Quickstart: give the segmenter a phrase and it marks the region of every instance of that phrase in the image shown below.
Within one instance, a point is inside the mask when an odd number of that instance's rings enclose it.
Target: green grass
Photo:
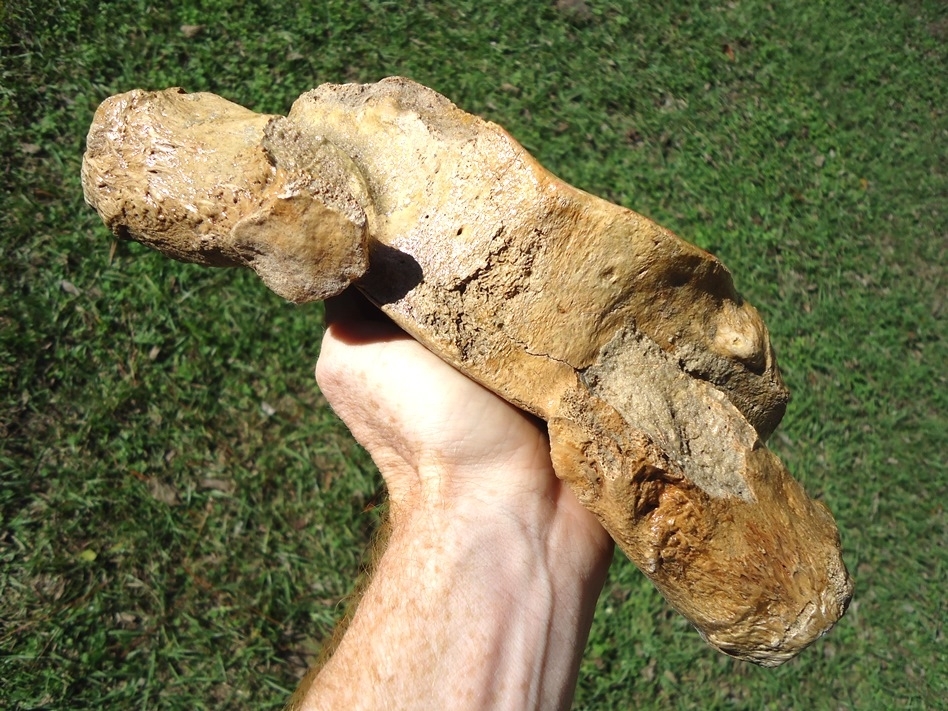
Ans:
[[[582,188],[640,211],[720,256],[767,321],[794,401],[772,444],[809,491],[827,502],[837,516],[857,592],[850,611],[830,636],[779,670],[761,670],[711,652],[629,563],[617,559],[602,597],[580,676],[576,709],[938,709],[948,697],[948,537],[946,273],[948,228],[948,11],[940,0],[838,2],[571,2],[369,2],[89,2],[44,0],[0,5],[0,439],[0,709],[277,708],[340,613],[376,521],[381,485],[373,467],[328,410],[311,377],[322,331],[321,308],[287,306],[248,275],[174,264],[135,245],[117,245],[82,201],[78,175],[85,132],[100,100],[135,87],[210,90],[260,111],[285,112],[296,95],[322,82],[367,81],[398,73],[431,85],[464,108],[503,124],[551,170]],[[204,26],[189,39],[181,25]]]

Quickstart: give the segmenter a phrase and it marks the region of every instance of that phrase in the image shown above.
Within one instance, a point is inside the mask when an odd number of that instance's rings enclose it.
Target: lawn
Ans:
[[[741,291],[763,313],[794,400],[771,444],[811,494],[827,502],[837,518],[857,593],[847,615],[827,637],[776,671],[736,662],[709,649],[628,561],[617,558],[603,593],[580,674],[575,709],[939,709],[948,697],[948,434],[948,9],[942,0],[605,2],[597,0],[392,2],[366,0],[189,2],[30,0],[0,4],[0,676],[0,709],[271,709],[280,707],[342,612],[377,522],[384,492],[372,464],[330,412],[311,377],[322,334],[322,307],[285,304],[249,274],[176,264],[135,244],[116,243],[82,199],[78,166],[95,106],[110,94],[139,87],[213,91],[258,111],[285,114],[296,95],[323,82],[373,81],[388,75],[410,76],[506,128],[553,172],[588,191],[637,210],[723,258]]]

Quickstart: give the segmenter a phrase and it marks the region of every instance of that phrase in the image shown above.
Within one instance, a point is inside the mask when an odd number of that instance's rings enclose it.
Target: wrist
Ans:
[[[588,515],[574,500],[562,501],[563,485],[549,474],[549,492],[543,495],[522,493],[503,485],[520,472],[483,471],[483,481],[470,481],[454,492],[444,486],[446,480],[459,487],[459,480],[434,471],[417,474],[391,503],[392,527],[390,541],[340,646],[317,677],[305,708],[417,708],[502,709],[568,708],[594,608],[611,554],[598,523],[576,522],[574,515]],[[384,470],[387,482],[394,471]]]
[[[399,653],[423,662],[426,668],[412,670],[414,678],[430,674],[430,689],[449,692],[443,699],[429,699],[431,708],[502,709],[568,708],[601,580],[592,581],[577,575],[567,551],[558,551],[531,535],[519,517],[476,508],[443,506],[413,509],[394,524],[389,545],[363,603],[371,606],[359,611],[351,629],[363,640],[370,635],[379,644],[377,670],[391,669],[391,682],[400,668]],[[402,619],[413,629],[425,629],[423,639],[415,636],[392,645],[379,638],[379,611],[384,611],[385,620]],[[457,705],[459,697],[469,702]]]
[[[594,516],[584,508],[565,484],[555,477],[552,466],[530,478],[521,470],[484,468],[478,476],[449,474],[431,467],[413,475],[413,485],[400,487],[400,497],[389,500],[393,535],[444,541],[446,547],[438,552],[448,562],[471,565],[475,562],[491,569],[492,575],[509,574],[512,587],[545,577],[556,582],[555,590],[581,597],[587,593],[587,581],[602,579],[612,557],[613,543]],[[593,599],[597,598],[600,587],[593,583]],[[519,573],[526,579],[514,580]]]

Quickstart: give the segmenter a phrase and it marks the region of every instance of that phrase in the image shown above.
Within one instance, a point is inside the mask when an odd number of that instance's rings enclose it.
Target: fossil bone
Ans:
[[[811,500],[764,443],[781,418],[788,400],[763,321],[735,290],[730,274],[717,259],[636,213],[577,190],[547,172],[503,128],[462,111],[440,94],[401,77],[366,85],[324,85],[299,97],[287,117],[259,115],[211,94],[133,91],[104,101],[90,129],[82,176],[85,196],[116,235],[140,241],[177,259],[215,266],[249,265],[273,291],[296,303],[324,299],[354,284],[405,330],[452,365],[513,403],[547,421],[555,470],[597,517],[623,550],[711,645],[729,654],[767,666],[781,664],[828,630],[842,616],[852,592],[833,518],[821,503]]]

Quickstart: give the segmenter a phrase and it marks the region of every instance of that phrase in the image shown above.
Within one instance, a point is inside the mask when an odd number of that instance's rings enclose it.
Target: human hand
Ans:
[[[348,293],[325,304],[328,324],[316,370],[318,384],[333,409],[375,461],[386,481],[394,516],[407,508],[438,507],[459,514],[490,513],[514,516],[527,524],[538,535],[562,537],[579,559],[601,561],[610,557],[611,541],[598,522],[553,473],[544,423],[515,407],[446,364],[398,328],[362,298]]]
[[[327,328],[315,375],[328,402],[376,462],[389,490],[391,529],[388,546],[336,652],[304,681],[290,707],[294,709],[569,709],[592,615],[612,556],[612,542],[599,523],[554,474],[543,424],[462,375],[406,335],[363,300],[347,294],[327,304]]]

